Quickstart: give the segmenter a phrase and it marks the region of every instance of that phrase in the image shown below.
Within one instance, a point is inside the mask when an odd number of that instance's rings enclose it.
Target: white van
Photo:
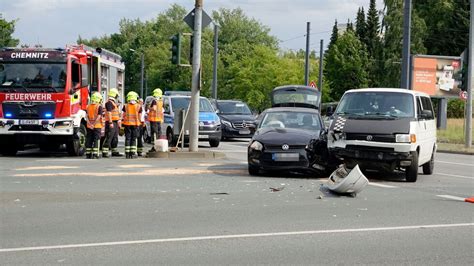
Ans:
[[[419,167],[423,167],[423,173],[429,175],[433,173],[435,151],[436,153],[436,123],[431,100],[427,94],[415,91],[402,89],[372,88],[370,89],[359,89],[346,91],[333,115],[333,119],[328,130],[328,148],[330,153],[343,160],[346,165],[351,168],[358,164],[363,169],[371,169],[393,171],[397,169],[405,170],[407,182],[416,182]]]

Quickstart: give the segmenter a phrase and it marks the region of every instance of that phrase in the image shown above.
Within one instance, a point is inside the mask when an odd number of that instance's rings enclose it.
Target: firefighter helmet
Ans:
[[[113,98],[117,98],[119,94],[119,91],[115,88],[111,88],[109,91],[108,96]]]
[[[136,92],[132,91],[130,91],[127,95],[127,102],[133,101],[137,101],[138,99],[138,94]]]
[[[157,88],[153,90],[153,96],[158,98],[162,97],[163,94],[161,89],[159,88]]]
[[[102,100],[102,95],[98,92],[94,92],[91,96],[91,102],[96,104],[101,102]]]

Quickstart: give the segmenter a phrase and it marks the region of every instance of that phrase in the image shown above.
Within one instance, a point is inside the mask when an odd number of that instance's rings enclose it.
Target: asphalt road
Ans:
[[[389,175],[378,173],[370,174],[370,184],[356,198],[333,195],[321,188],[325,178],[284,174],[273,176],[252,177],[247,174],[246,147],[248,140],[222,143],[218,150],[226,153],[228,159],[212,160],[127,159],[121,158],[90,160],[68,157],[63,153],[48,154],[35,151],[22,152],[16,157],[0,157],[0,265],[76,264],[81,265],[190,264],[218,265],[241,264],[300,264],[315,265],[365,264],[474,265],[474,204],[463,202],[463,198],[474,197],[474,156],[437,153],[434,174],[429,177],[420,173],[417,183],[404,183],[402,174]],[[281,188],[279,192],[272,192],[270,188]],[[210,149],[203,143],[202,149]]]

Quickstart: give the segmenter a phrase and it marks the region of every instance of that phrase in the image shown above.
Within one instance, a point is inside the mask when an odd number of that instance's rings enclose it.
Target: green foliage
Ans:
[[[368,62],[367,55],[365,47],[359,39],[358,39],[353,31],[346,31],[329,50],[327,55],[326,74],[331,90],[330,91],[330,95],[333,99],[338,100],[346,90],[365,87],[367,86],[367,73],[366,66]]]
[[[332,29],[332,33],[330,39],[329,46],[328,44],[328,49],[329,49],[336,43],[339,36],[337,24],[337,20],[336,19],[334,25]]]
[[[464,116],[465,101],[463,101],[459,99],[452,99],[448,101],[447,113],[447,117],[450,118],[463,118]]]
[[[374,52],[380,41],[379,34],[380,27],[379,20],[379,16],[376,7],[376,1],[374,0],[370,0],[370,4],[369,9],[367,13],[366,29],[365,36],[365,43],[370,57],[374,57],[373,56],[375,52]]]
[[[355,29],[357,37],[360,39],[358,40],[364,41],[366,38],[366,31],[367,25],[366,25],[364,8],[362,7],[363,8],[359,8],[356,18],[356,29]]]
[[[0,13],[0,47],[15,47],[19,44],[19,40],[12,37],[13,34],[15,30],[15,24],[17,20],[8,21],[4,19],[2,13]]]

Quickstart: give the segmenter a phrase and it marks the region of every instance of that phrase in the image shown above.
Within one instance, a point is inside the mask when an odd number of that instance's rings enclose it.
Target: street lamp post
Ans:
[[[144,82],[144,54],[142,53],[140,53],[141,61],[141,82],[140,93],[140,97],[143,98]],[[131,49],[128,49],[132,52],[136,53],[136,51],[137,50],[129,48]]]

